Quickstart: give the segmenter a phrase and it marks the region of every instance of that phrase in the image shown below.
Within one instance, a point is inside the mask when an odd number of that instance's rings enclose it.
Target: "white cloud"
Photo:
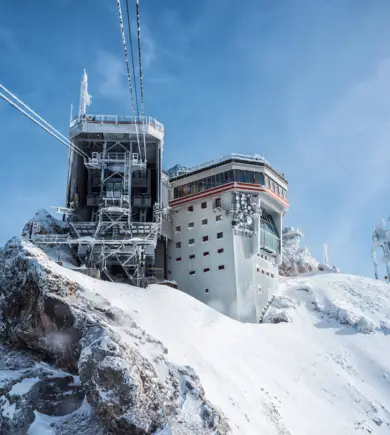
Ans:
[[[103,78],[98,89],[99,92],[103,97],[118,101],[123,101],[127,99],[129,94],[128,86],[126,81],[126,77],[124,60],[105,51],[99,52],[96,67]]]

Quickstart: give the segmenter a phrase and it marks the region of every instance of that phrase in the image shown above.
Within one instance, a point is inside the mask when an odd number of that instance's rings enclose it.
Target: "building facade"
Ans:
[[[170,202],[172,235],[168,242],[168,278],[176,281],[179,289],[235,319],[246,322],[256,322],[260,320],[262,311],[277,285],[278,266],[281,262],[282,248],[281,241],[283,216],[288,207],[287,196],[287,180],[260,156],[232,155],[185,171],[181,166],[178,173],[170,172]]]
[[[167,280],[176,281],[178,288],[232,318],[246,322],[258,322],[277,284],[278,267],[281,263],[283,216],[288,208],[287,195],[287,180],[261,156],[231,155],[190,169],[177,165],[165,174],[162,167],[164,128],[157,120],[146,116],[126,117],[87,114],[86,109],[90,102],[87,76],[85,71],[81,86],[79,113],[70,123],[70,146],[66,206],[58,208],[65,216],[69,230],[67,234],[47,235],[32,234],[34,243],[46,245],[65,244],[71,246],[81,268],[99,272],[103,278],[144,287],[152,282]]]

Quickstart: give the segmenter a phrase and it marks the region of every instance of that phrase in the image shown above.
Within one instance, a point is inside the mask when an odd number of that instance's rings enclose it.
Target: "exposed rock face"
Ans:
[[[96,303],[85,296],[91,291],[77,282],[76,277],[49,260],[43,252],[28,242],[14,239],[0,250],[0,340],[21,349],[30,349],[55,365],[68,371],[67,376],[37,375],[37,379],[20,408],[24,415],[19,426],[24,430],[37,418],[33,411],[52,416],[75,415],[80,419],[77,410],[86,396],[100,422],[113,434],[225,434],[230,431],[226,420],[207,400],[199,379],[191,368],[172,365],[167,358],[167,351],[163,345],[137,326],[128,315],[110,307],[108,302],[95,297]],[[75,384],[73,375],[80,375],[80,385]],[[26,403],[34,403],[34,408],[29,407]],[[82,282],[88,282],[89,278],[83,278]],[[77,424],[81,425],[85,420],[81,419]],[[68,398],[61,397],[65,391]],[[80,429],[79,433],[89,433]]]
[[[41,362],[23,351],[15,351],[4,345],[0,345],[0,434],[5,435],[25,435],[28,429],[36,420],[37,416],[49,417],[49,424],[54,434],[63,435],[70,433],[66,426],[72,427],[72,434],[79,433],[91,435],[103,435],[107,433],[106,428],[98,421],[85,401],[85,392],[77,377]]]

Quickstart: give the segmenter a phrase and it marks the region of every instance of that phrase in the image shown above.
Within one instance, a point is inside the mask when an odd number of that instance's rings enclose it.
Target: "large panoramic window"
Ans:
[[[194,194],[232,182],[251,184],[253,184],[270,187],[274,192],[278,193],[281,197],[286,198],[286,192],[283,188],[272,181],[271,184],[269,177],[264,175],[262,172],[258,172],[239,170],[229,170],[215,175],[180,186],[174,188],[174,199]]]
[[[263,209],[262,211],[261,220],[261,228],[277,237],[279,237],[279,235],[272,217],[268,212]]]

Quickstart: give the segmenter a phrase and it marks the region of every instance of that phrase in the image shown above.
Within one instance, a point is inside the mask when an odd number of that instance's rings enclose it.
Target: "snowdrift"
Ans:
[[[56,299],[70,307],[78,322],[72,324],[82,336],[76,347],[80,353],[70,352],[66,345],[64,351],[51,354],[57,367],[69,364],[69,370],[76,367],[83,388],[94,413],[104,425],[115,410],[123,381],[123,371],[117,362],[122,361],[147,376],[146,381],[161,386],[161,394],[142,397],[126,410],[133,415],[143,415],[137,406],[150,400],[172,420],[171,424],[155,431],[161,435],[175,434],[228,433],[225,416],[231,433],[241,435],[277,434],[288,435],[349,435],[362,433],[385,434],[390,433],[390,361],[387,350],[389,346],[390,286],[370,279],[330,273],[314,273],[294,278],[283,278],[273,305],[267,315],[268,323],[258,325],[237,323],[185,294],[169,287],[155,285],[145,290],[125,285],[99,281],[55,265],[38,248],[28,245],[3,258],[3,271],[10,267],[26,268],[26,256],[31,256],[28,270],[38,270],[33,279],[46,284],[39,303],[55,293]],[[24,323],[22,329],[15,320],[14,327],[2,328],[0,336],[15,344],[28,340],[29,347],[48,354],[65,343],[56,334],[38,345]],[[3,297],[2,306],[17,308],[19,303],[3,305],[9,289],[1,280],[0,287]],[[95,338],[96,328],[108,334],[109,341]],[[1,406],[4,417],[14,402]],[[36,316],[30,326],[43,324]],[[104,361],[111,349],[114,359]],[[179,380],[179,389],[175,390],[175,379]],[[167,398],[176,393],[177,401]],[[13,298],[18,295],[16,287],[12,292]],[[183,424],[174,419],[179,414]],[[38,302],[37,313],[43,313]],[[132,381],[138,386],[136,375]]]

